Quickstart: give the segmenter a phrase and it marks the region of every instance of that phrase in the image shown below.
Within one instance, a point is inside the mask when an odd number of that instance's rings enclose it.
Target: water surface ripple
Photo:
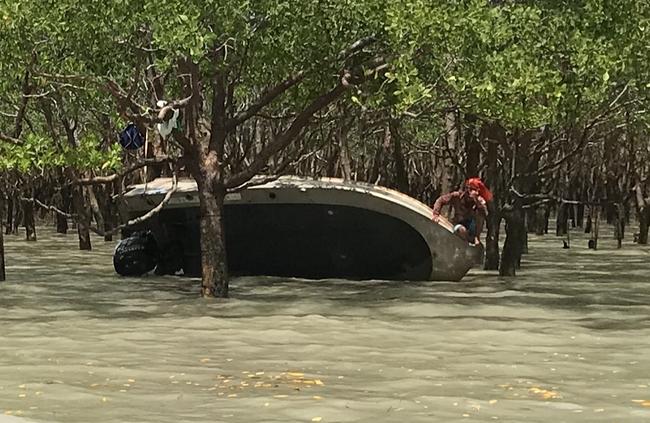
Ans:
[[[313,281],[260,277],[238,278],[231,283],[231,300],[200,300],[197,280],[169,277],[120,278],[113,273],[111,259],[114,244],[95,239],[93,252],[77,252],[75,235],[59,236],[42,228],[37,243],[26,243],[20,235],[6,237],[8,281],[0,284],[0,412],[44,422],[326,422],[650,422],[650,293],[648,277],[650,249],[627,244],[617,251],[612,241],[602,239],[600,251],[587,250],[579,237],[567,251],[555,237],[532,238],[520,277],[504,280],[484,271],[473,271],[461,282]]]

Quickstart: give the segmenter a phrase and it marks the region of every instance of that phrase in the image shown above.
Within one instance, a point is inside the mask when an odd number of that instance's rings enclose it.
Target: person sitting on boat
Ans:
[[[433,221],[438,223],[442,207],[449,205],[453,208],[454,212],[451,222],[454,226],[454,232],[462,238],[475,245],[480,245],[480,236],[487,213],[487,202],[492,200],[492,194],[479,177],[466,179],[462,190],[450,192],[439,197],[436,201],[433,208]]]

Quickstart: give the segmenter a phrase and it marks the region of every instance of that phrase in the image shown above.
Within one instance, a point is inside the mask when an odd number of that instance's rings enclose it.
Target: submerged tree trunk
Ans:
[[[567,209],[568,205],[564,203],[559,203],[558,206],[556,220],[556,236],[563,236],[567,234],[568,228],[568,211]]]
[[[578,204],[577,206],[577,210],[576,215],[577,213],[576,220],[576,226],[582,228],[584,224],[584,220],[585,208],[584,204]]]
[[[68,228],[69,230],[67,218],[59,213],[55,213],[56,227],[56,232],[60,234],[67,234]],[[62,211],[66,211],[67,209],[64,204],[63,193],[60,191],[54,195],[52,200],[53,204],[57,208]]]
[[[14,213],[14,203],[13,199],[10,195],[7,200],[6,213],[6,219],[5,234],[8,235],[12,233]]]
[[[60,234],[67,234],[67,232],[69,228],[68,222],[66,217],[61,215],[57,213],[55,219],[56,217],[56,232]]]
[[[535,211],[535,226],[534,230],[536,235],[544,235],[548,226],[548,214],[547,210],[548,210],[547,206],[542,205],[538,207]]]
[[[522,250],[522,254],[527,254],[529,253],[528,244],[528,234],[529,230],[528,227],[528,223],[526,214],[522,209],[523,227],[523,231],[520,233]]]
[[[536,233],[539,225],[537,224],[538,218],[538,212],[539,208],[529,208],[524,211],[526,222],[526,228],[529,233]]]
[[[94,188],[91,186],[85,186],[85,191],[87,195],[89,205],[96,222],[97,226],[100,230],[105,230],[106,226],[104,217],[97,198]]]
[[[650,214],[647,210],[639,215],[639,232],[638,243],[642,245],[648,245],[648,235],[650,227]]]
[[[571,221],[571,228],[575,228],[576,226],[576,222],[577,210],[574,204],[567,204],[567,219]],[[568,227],[568,221],[567,223],[567,229]]]
[[[26,200],[22,202],[23,204],[23,217],[26,236],[26,241],[37,241],[36,233],[36,229],[34,213],[34,205],[33,201]]]
[[[500,255],[499,250],[499,237],[501,218],[499,210],[494,205],[494,201],[487,204],[489,213],[486,221],[487,223],[486,248],[484,268],[486,270],[498,270],[499,268]]]
[[[637,184],[635,187],[635,192],[637,212],[639,223],[639,232],[638,243],[644,245],[648,245],[648,234],[650,226],[650,208],[648,202],[641,184]]]
[[[112,232],[113,228],[118,227],[117,215],[113,201],[109,192],[105,197],[103,202],[104,208],[104,232],[105,230],[104,240],[107,242],[113,241],[113,236]]]
[[[625,209],[622,203],[616,203],[615,208],[614,223],[615,237],[617,241],[617,248],[622,248],[622,241],[624,237],[625,223]]]
[[[523,212],[520,208],[507,207],[503,214],[506,221],[506,239],[504,243],[503,253],[499,270],[500,276],[515,276],[520,264],[520,260],[523,246],[522,243],[523,238],[522,233],[525,233],[525,228]]]
[[[593,227],[592,236],[590,240],[590,244],[589,247],[597,251],[598,247],[599,231],[601,210],[600,206],[593,206],[591,210],[591,216]]]
[[[503,141],[506,132],[500,131],[493,131],[491,126],[484,126],[481,132],[487,141],[487,177],[488,181],[492,186],[494,197],[493,201],[488,203],[487,229],[486,242],[486,251],[484,267],[485,270],[498,270],[500,261],[499,244],[499,237],[501,218],[498,202],[501,201],[500,197],[498,181],[499,170],[498,169],[498,151],[499,145],[498,141]]]
[[[223,223],[223,208],[226,191],[224,185],[201,181],[197,181],[200,201],[200,232],[202,279],[202,297],[228,297],[229,288],[225,234]]]
[[[79,241],[79,250],[89,251],[92,250],[89,227],[90,229],[90,213],[86,210],[85,203],[81,186],[76,186],[72,188],[72,196],[73,206],[77,215],[77,230]]]
[[[4,242],[4,228],[2,227],[4,224],[5,200],[4,193],[0,192],[0,281],[6,281],[5,265]]]
[[[23,207],[21,207],[21,203],[19,199],[15,199],[14,204],[14,208],[13,212],[14,214],[12,219],[13,221],[13,225],[11,233],[17,236],[19,228],[24,219],[23,212]]]

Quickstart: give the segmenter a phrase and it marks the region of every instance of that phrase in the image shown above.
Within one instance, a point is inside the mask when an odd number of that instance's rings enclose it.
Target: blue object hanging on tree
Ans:
[[[120,133],[119,140],[120,143],[123,148],[129,150],[136,150],[140,148],[144,145],[145,141],[144,136],[140,132],[137,127],[134,123],[129,123],[125,129]]]

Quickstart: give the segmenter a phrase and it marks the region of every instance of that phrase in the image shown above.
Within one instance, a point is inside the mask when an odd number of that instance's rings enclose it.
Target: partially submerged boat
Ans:
[[[225,196],[224,221],[229,272],[238,275],[268,275],[322,279],[327,278],[405,280],[460,280],[477,261],[482,251],[453,234],[451,224],[443,219],[438,223],[431,222],[432,209],[405,194],[379,186],[330,178],[314,179],[286,176]],[[195,180],[180,179],[176,190],[164,208],[154,217],[123,232],[123,239],[116,249],[114,260],[116,271],[124,275],[136,275],[149,271],[155,264],[157,273],[181,273],[198,277],[201,272],[199,226],[199,199]],[[132,186],[122,197],[122,211],[131,219],[141,216],[160,203],[172,186],[172,179],[160,178],[145,184]]]

